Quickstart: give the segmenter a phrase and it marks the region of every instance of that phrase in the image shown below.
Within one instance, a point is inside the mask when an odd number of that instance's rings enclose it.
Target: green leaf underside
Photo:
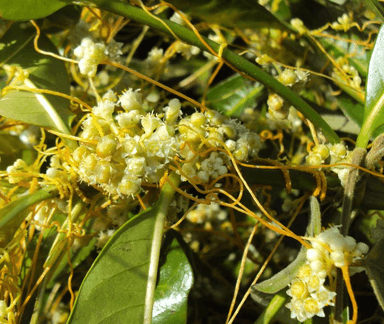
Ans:
[[[253,290],[263,292],[263,293],[274,294],[285,288],[295,277],[300,267],[305,263],[306,259],[306,248],[302,247],[299,252],[295,260],[291,263],[285,268],[270,278],[264,281],[253,286]],[[310,203],[310,216],[306,231],[306,236],[314,236],[318,235],[321,229],[321,217],[320,206],[318,201],[316,197],[311,196]]]
[[[188,294],[193,284],[193,275],[191,266],[182,248],[175,237],[172,242],[168,253],[166,257],[166,262],[161,268],[159,282],[156,288],[152,323],[155,324],[179,324],[187,322],[187,310]]]
[[[145,302],[153,234],[156,222],[156,209],[147,209],[146,211],[136,216],[119,229],[104,248],[90,269],[82,285],[74,308],[68,323],[80,324],[85,323],[91,324],[96,323],[127,323],[127,318],[132,323],[143,323]]]
[[[263,86],[254,87],[251,82],[240,75],[236,75],[228,78],[217,85],[211,88],[207,94],[207,104],[212,108],[228,116],[232,116],[239,117],[246,108],[252,107],[256,104],[256,100],[263,94]]]
[[[0,60],[1,64],[15,65],[29,71],[29,76],[24,85],[30,88],[47,89],[67,94],[70,92],[67,72],[63,61],[36,52],[33,45],[33,40],[35,33],[34,29],[21,29],[19,24],[14,24],[8,31],[4,37],[0,39]],[[55,129],[63,133],[70,134],[70,122],[74,115],[70,110],[68,100],[57,96],[40,94],[29,92],[12,90],[0,99],[0,114],[11,119],[31,124]],[[38,43],[40,48],[46,51],[57,53],[56,48],[45,35],[41,35]]]
[[[371,136],[378,127],[384,124],[384,68],[383,64],[384,60],[384,27],[381,27],[378,35],[376,41],[369,65],[368,75],[366,89],[366,98],[364,114],[364,122],[356,143],[357,147],[366,147]]]
[[[252,289],[261,292],[270,294],[274,294],[287,287],[290,282],[295,278],[298,271],[301,266],[305,263],[306,259],[306,249],[302,248],[299,253],[295,260],[285,268],[270,278],[253,286],[252,285]]]
[[[53,13],[68,4],[64,2],[57,0],[4,0],[0,2],[0,13],[2,18],[6,20],[12,20],[27,21],[32,19],[36,19],[45,17]]]

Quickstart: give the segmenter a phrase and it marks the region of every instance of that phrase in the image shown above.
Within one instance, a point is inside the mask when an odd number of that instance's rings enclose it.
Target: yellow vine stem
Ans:
[[[251,195],[258,207],[266,217],[276,224],[277,226],[271,224],[262,218],[255,214],[255,213],[239,202],[237,206],[221,201],[217,198],[213,201],[219,202],[219,204],[225,207],[232,208],[239,212],[251,217],[259,221],[263,225],[273,231],[282,235],[288,236],[298,241],[307,248],[310,248],[310,244],[306,242],[299,236],[294,233],[285,226],[271,216],[261,204],[254,194],[242,175],[239,169],[235,166],[237,169],[240,178],[243,182],[248,191]],[[205,204],[205,200],[201,200],[190,195],[186,193],[182,190],[174,186],[171,187],[175,190],[182,195],[194,201]],[[196,190],[202,193],[208,193],[199,188],[184,174],[179,170],[170,166],[170,169],[174,171],[179,171],[183,176],[189,180]],[[233,201],[237,201],[232,195],[225,191],[217,187],[216,191],[223,194],[229,198]],[[210,195],[213,191],[208,191]]]
[[[180,16],[184,21],[191,29],[195,34],[200,41],[208,50],[211,54],[218,58],[226,64],[230,68],[244,77],[253,81],[255,81],[255,79],[249,76],[235,68],[235,67],[223,58],[218,56],[221,54],[215,52],[203,38],[198,31],[191,22],[187,19],[183,13],[179,11],[176,7],[169,3],[165,2],[160,2],[162,3],[158,5],[160,6],[161,5],[169,7],[180,15]],[[221,49],[222,51],[224,48]]]
[[[42,50],[38,47],[38,40],[41,34],[40,28],[39,27],[34,20],[30,20],[30,21],[35,28],[37,33],[34,39],[34,47],[37,52],[44,55],[50,56],[63,61],[74,63],[78,63],[78,61],[63,57],[59,55],[49,52]]]
[[[209,87],[212,83],[215,78],[220,70],[224,64],[223,60],[222,62],[221,60],[212,74],[205,87],[202,98],[202,105],[205,105],[206,97]]]
[[[232,317],[228,322],[228,318],[225,324],[231,324],[234,322],[235,318],[239,312],[251,292],[251,287],[255,285],[263,273],[269,262],[284,238],[284,236],[281,236],[277,242],[269,255],[263,264],[256,276],[254,280],[247,291],[244,295],[242,299]],[[290,227],[297,216],[306,200],[309,198],[310,194],[307,193],[307,194],[302,197],[302,200],[299,205],[293,216],[287,226],[288,227]]]
[[[179,37],[173,32],[173,31],[163,20],[156,16],[151,13],[148,9],[149,8],[145,6],[141,0],[133,0],[132,2],[137,5],[138,5],[149,15],[153,18],[161,23],[176,39],[180,41]],[[156,7],[160,7],[162,5],[158,5],[151,8],[152,10],[158,8]]]
[[[187,216],[198,204],[199,203],[194,203],[184,214],[176,223],[166,228],[166,230],[171,229],[177,230],[177,227],[184,221]]]
[[[283,67],[287,69],[303,71],[313,75],[319,76],[319,77],[330,80],[336,83],[337,81],[336,79],[332,77],[319,72],[314,71],[309,69],[298,67],[288,65],[274,59],[269,56],[268,56],[272,61]],[[351,86],[351,85],[345,83],[344,85],[354,91],[357,92],[363,102],[365,100],[365,96],[364,92]],[[334,64],[341,73],[343,73],[344,77],[348,79],[349,80],[348,76],[339,68],[336,62],[334,62]],[[327,56],[329,60],[328,54],[329,55],[330,54],[326,53]]]
[[[353,313],[352,320],[347,323],[355,324],[357,323],[358,315],[358,307],[353,291],[351,284],[350,279],[348,264],[346,264],[341,268],[346,287],[352,304],[353,309]]]
[[[90,7],[87,7],[87,8],[91,13],[91,14],[95,16],[98,21],[98,23],[97,23],[91,27],[89,31],[97,30],[100,25],[100,24],[106,27],[107,31],[107,35],[106,39],[109,39],[111,34],[111,29],[109,25],[103,21],[102,17],[98,14]]]
[[[257,223],[253,228],[246,245],[244,250],[241,262],[239,274],[237,279],[233,297],[232,300],[229,311],[227,317],[226,322],[227,324],[232,314],[233,310],[235,306],[236,300],[240,286],[241,282],[241,279],[243,275],[247,258],[248,252],[253,239],[257,231],[258,227],[260,223]]]
[[[203,105],[197,101],[169,87],[138,72],[128,67],[115,62],[108,61],[104,61],[99,64],[102,64],[114,66],[134,75],[169,92],[188,101],[194,105],[198,106],[199,107],[203,110],[204,110],[208,109]]]
[[[19,90],[32,92],[39,93],[49,94],[64,98],[77,103],[85,107],[90,111],[92,110],[92,107],[86,103],[79,99],[75,97],[59,92],[51,90],[45,89],[39,89],[23,86],[7,86],[3,88],[3,95],[7,92],[11,90]]]
[[[44,129],[48,132],[57,136],[70,139],[73,140],[81,142],[89,143],[95,145],[99,144],[98,143],[98,141],[94,140],[90,140],[82,138],[75,136],[62,133],[49,129]]]
[[[71,261],[71,251],[70,246],[71,248],[72,242],[70,241],[68,241],[67,258],[68,263],[70,267],[70,274],[68,278],[68,290],[70,294],[71,298],[70,299],[70,311],[72,311],[74,304],[76,295],[75,297],[75,295],[72,288],[72,281],[74,274],[74,269],[73,265]]]

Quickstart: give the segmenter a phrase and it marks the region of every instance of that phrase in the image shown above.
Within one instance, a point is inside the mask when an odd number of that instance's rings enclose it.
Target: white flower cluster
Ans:
[[[330,274],[333,270],[333,265],[340,268],[346,265],[350,265],[356,260],[361,258],[363,254],[367,253],[369,248],[366,244],[361,242],[357,243],[354,237],[341,235],[337,227],[332,227],[320,233],[312,242],[312,248],[307,250],[307,260],[310,262],[311,268],[316,270],[319,275],[325,275]]]
[[[23,173],[28,172],[29,168],[25,161],[21,159],[17,159],[14,163],[13,165],[7,167],[8,179],[9,183],[14,184],[18,183],[24,179],[24,176],[20,173]]]
[[[347,75],[349,83],[353,88],[360,90],[361,83],[362,81],[357,70],[354,66],[347,64],[343,64],[343,62],[342,58],[337,59],[337,63],[341,65],[342,71]],[[337,79],[345,79],[345,75],[342,75],[342,73],[337,68],[333,69],[333,76]]]
[[[174,46],[174,49],[176,52],[181,54],[188,60],[193,56],[197,55],[201,52],[200,48],[196,47],[197,46],[190,45],[180,41],[177,41]]]
[[[84,142],[73,152],[73,159],[78,165],[78,171],[80,179],[92,185],[99,185],[110,194],[124,196],[133,196],[139,193],[142,181],[153,183],[158,182],[164,174],[164,165],[170,162],[175,155],[178,148],[178,144],[174,136],[176,127],[172,126],[174,115],[178,116],[181,106],[178,99],[174,99],[169,102],[168,111],[172,111],[173,115],[166,114],[164,120],[152,114],[145,112],[142,107],[142,100],[140,92],[130,89],[121,95],[118,101],[110,92],[103,99],[92,111],[94,113],[83,122],[83,132],[79,137],[95,142],[95,144]],[[125,111],[114,116],[114,111],[116,106],[121,106]]]
[[[208,221],[218,220],[220,221],[224,221],[227,217],[227,211],[221,208],[219,204],[215,202],[211,202],[211,204],[210,205],[200,204],[193,210],[187,214],[187,219],[191,222],[197,224],[202,224]]]
[[[308,73],[300,70],[296,70],[286,69],[277,77],[278,81],[290,88],[296,92],[300,92],[303,88],[305,84],[308,80]],[[289,113],[289,109],[291,105],[278,95],[273,93],[269,95],[267,102],[268,106],[268,111],[272,119],[278,119],[276,120],[286,119]]]
[[[4,300],[0,300],[0,322],[3,323],[8,323],[8,319],[7,321],[6,318],[9,312],[6,302]]]
[[[200,183],[206,183],[228,172],[228,165],[230,161],[226,154],[212,151],[204,155],[199,153],[213,148],[226,146],[238,160],[245,161],[256,156],[262,147],[262,141],[258,135],[249,131],[246,127],[213,111],[202,113],[197,112],[180,120],[181,110],[181,102],[177,99],[172,99],[159,115],[145,112],[143,107],[149,104],[142,99],[140,92],[130,89],[117,98],[111,91],[106,94],[83,123],[83,130],[79,137],[85,139],[74,152],[73,157],[80,179],[92,185],[96,185],[103,188],[108,194],[123,196],[134,196],[140,192],[142,182],[151,183],[157,183],[165,173],[166,166],[172,161],[176,155],[186,160],[181,169],[184,179],[193,179]],[[117,107],[121,107],[124,112],[114,113]]]
[[[89,38],[85,38],[81,41],[81,45],[75,48],[74,55],[80,60],[78,65],[81,73],[86,76],[91,78],[96,75],[97,69],[98,64],[109,57],[111,59],[115,59],[122,54],[121,48],[123,45],[123,43],[118,43],[113,40],[106,46],[104,43],[95,43]]]
[[[204,113],[197,112],[189,116],[182,119],[179,123],[180,142],[188,142],[180,152],[181,157],[185,159],[182,169],[183,176],[187,178],[197,180],[197,182],[206,183],[211,179],[215,179],[221,175],[227,173],[230,162],[228,156],[221,152],[211,152],[202,157],[196,153],[215,147],[223,148],[225,146],[233,155],[237,160],[244,161],[257,157],[260,150],[263,146],[261,138],[255,133],[251,132],[243,125],[231,119],[227,119],[222,115],[214,111],[208,111]]]
[[[353,25],[353,21],[351,16],[345,13],[340,17],[338,17],[337,22],[333,22],[331,26],[333,30],[342,30],[345,32],[347,32]]]
[[[293,298],[286,306],[291,310],[291,317],[296,318],[301,322],[316,315],[321,317],[325,316],[323,308],[328,305],[333,305],[332,299],[337,295],[324,285],[327,276],[335,276],[335,271],[336,267],[350,266],[355,261],[368,252],[368,246],[363,242],[356,243],[356,240],[350,236],[345,236],[341,235],[337,227],[331,227],[321,233],[311,240],[312,244],[312,248],[308,249],[306,253],[307,261],[299,270],[297,276],[291,283],[286,293]]]
[[[116,231],[117,230],[111,229],[110,230],[104,231],[100,231],[98,237],[97,235],[97,240],[96,244],[95,244],[97,248],[101,249],[105,246],[109,239],[113,236]]]
[[[287,293],[293,299],[285,306],[291,310],[291,318],[297,318],[298,321],[302,322],[316,315],[321,317],[325,316],[323,309],[326,306],[335,304],[332,301],[336,294],[324,286],[325,276],[321,276],[317,271],[312,269],[310,264],[306,263],[299,269],[297,277],[290,284]]]
[[[351,153],[344,144],[338,143],[333,145],[329,144],[320,144],[314,147],[311,151],[306,158],[306,163],[309,165],[320,165],[324,163],[334,164],[339,163],[351,163],[352,156]],[[341,166],[339,167],[332,167],[331,170],[336,173],[337,173],[343,187],[345,186],[349,172],[348,167]]]

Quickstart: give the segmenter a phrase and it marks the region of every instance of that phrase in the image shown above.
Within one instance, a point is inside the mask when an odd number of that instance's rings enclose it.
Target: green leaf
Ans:
[[[366,0],[366,5],[373,11],[383,20],[384,18],[384,9],[380,2],[376,0]]]
[[[369,52],[368,52],[361,46],[351,43],[346,42],[342,40],[343,38],[337,40],[329,38],[324,38],[319,42],[322,44],[329,54],[336,58],[341,57],[347,57],[348,63],[354,67],[355,67],[361,76],[366,77],[368,73]],[[358,37],[354,35],[345,35],[345,39],[358,39]]]
[[[370,282],[373,288],[375,294],[379,303],[384,311],[384,235],[374,246],[369,253],[367,257],[364,261],[364,266]]]
[[[16,199],[0,210],[0,247],[4,247],[10,242],[14,235],[16,231],[20,226],[29,212],[28,207],[47,199],[52,198],[58,195],[57,191],[56,191],[54,186],[49,186],[34,193],[26,195]]]
[[[86,276],[82,284],[72,312],[67,324],[120,323],[151,323],[153,303],[162,235],[166,214],[174,194],[174,188],[167,182],[163,187],[160,197],[156,204],[136,216],[123,225],[108,242],[95,261]],[[167,178],[175,185],[180,184],[180,177],[173,173]]]
[[[25,85],[30,88],[47,89],[67,94],[71,93],[70,92],[68,75],[63,61],[36,52],[33,45],[33,41],[35,33],[34,29],[22,29],[19,24],[14,24],[0,41],[0,58],[1,66],[5,64],[13,66],[19,67],[29,72],[29,78],[25,81]],[[74,115],[70,110],[68,100],[54,95],[46,95],[23,91],[9,90],[0,100],[0,114],[11,119],[21,121],[30,124],[51,128],[63,133],[70,134],[70,122]],[[57,53],[55,46],[52,43],[45,35],[41,35],[38,43],[40,48],[46,51]]]
[[[264,310],[255,323],[256,324],[266,324],[270,323],[277,314],[281,308],[285,303],[288,297],[286,293],[279,293],[277,294],[276,294],[268,305]]]
[[[211,88],[207,94],[207,104],[211,106],[214,109],[228,116],[232,116],[239,117],[246,107],[247,108],[255,106],[257,99],[264,95],[264,86],[253,86],[254,83],[246,79],[240,75],[235,75],[228,78],[217,85]]]
[[[306,248],[302,247],[299,252],[295,260],[285,268],[270,278],[260,283],[256,284],[252,287],[256,295],[257,291],[270,294],[274,294],[285,288],[295,277],[300,267],[305,263],[306,259]],[[306,236],[314,236],[318,235],[321,230],[321,215],[320,206],[316,197],[311,196],[310,201],[310,216],[308,225],[306,231]]]
[[[258,291],[263,293],[274,294],[285,288],[295,277],[300,267],[305,263],[306,259],[306,249],[302,248],[299,253],[295,260],[285,268],[273,276],[269,279],[263,281],[263,282],[256,284],[252,287],[253,292],[250,294],[257,294]]]
[[[157,218],[156,209],[151,208],[140,214],[122,226],[106,245],[90,269],[80,289],[79,295],[68,323],[74,323],[78,324],[85,323],[127,323],[127,318],[133,323],[142,323],[144,319],[147,286],[149,280],[149,270],[151,262],[152,244]]]
[[[57,0],[14,0],[10,1],[6,0],[0,2],[0,17],[6,20],[12,20],[27,21],[32,19],[36,19],[45,17],[53,13],[63,7],[70,3]]]
[[[204,20],[212,24],[224,25],[228,27],[247,28],[256,28],[263,27],[288,29],[287,25],[284,24],[263,6],[256,1],[234,0],[226,1],[224,6],[222,0],[171,0],[170,2],[177,8],[193,16]]]
[[[359,134],[360,130],[360,127],[353,121],[344,115],[340,114],[341,115],[329,114],[321,114],[322,118],[330,125],[330,127],[336,131],[343,132],[351,134]]]
[[[316,197],[312,196],[310,198],[310,220],[306,233],[307,236],[317,236],[321,231],[321,212],[319,203]]]
[[[338,136],[321,117],[316,113],[312,107],[290,89],[282,84],[272,76],[245,58],[225,48],[222,52],[222,57],[230,63],[236,69],[248,75],[268,88],[272,91],[279,95],[302,113],[305,117],[311,121],[318,130],[320,130],[330,143],[337,143],[341,141]],[[206,47],[195,34],[194,32],[187,28],[171,21],[150,15],[143,10],[139,8],[132,6],[127,3],[115,0],[106,1],[102,0],[92,0],[91,3],[102,9],[128,18],[144,24],[172,36],[176,35],[182,41],[198,47],[203,50],[207,51]],[[206,37],[202,36],[204,40],[217,54],[220,50],[220,45]]]
[[[168,252],[166,256],[166,262],[160,267],[159,281],[155,293],[155,300],[153,310],[153,315],[152,324],[179,324],[187,322],[187,309],[188,295],[194,281],[191,265],[189,263],[188,259],[179,243],[177,239],[172,235],[171,239],[173,238],[169,245]]]
[[[15,136],[8,134],[4,133],[0,133],[0,169],[4,170],[8,166],[12,164],[17,159],[22,157],[23,151],[28,149],[24,143],[20,140],[19,136]]]
[[[384,26],[382,26],[377,37],[376,41],[370,61],[366,89],[366,98],[364,114],[364,122],[356,142],[356,146],[359,147],[366,148],[367,145],[375,129],[384,124],[384,112],[383,108],[384,104],[384,67],[382,63],[384,60]]]
[[[74,28],[79,21],[81,15],[82,7],[73,5],[71,5],[63,8],[50,15],[49,16],[37,21],[37,24],[40,26],[41,30],[48,34],[56,33],[61,32],[65,30]]]

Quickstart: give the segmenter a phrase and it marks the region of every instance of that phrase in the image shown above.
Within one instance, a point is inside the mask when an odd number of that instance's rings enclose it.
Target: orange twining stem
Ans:
[[[342,272],[344,281],[347,288],[348,293],[352,304],[353,310],[352,324],[356,324],[357,323],[358,315],[358,308],[357,304],[353,291],[350,280],[349,269],[347,264],[346,264],[341,268]]]
[[[132,74],[165,90],[188,101],[194,105],[195,105],[199,107],[203,110],[207,110],[207,107],[206,107],[197,101],[169,87],[138,72],[128,67],[115,62],[108,61],[104,61],[99,64],[102,64],[114,66]]]

